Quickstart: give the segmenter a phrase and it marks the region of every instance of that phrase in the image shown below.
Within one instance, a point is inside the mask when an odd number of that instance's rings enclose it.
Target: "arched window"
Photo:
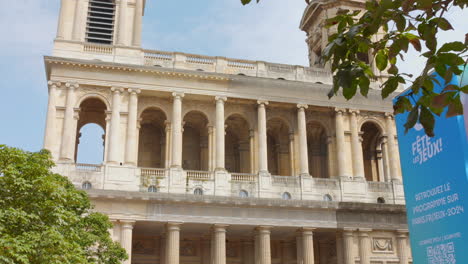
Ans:
[[[92,189],[92,185],[89,181],[85,181],[84,183],[83,181],[82,188],[84,190],[88,190]]]
[[[166,115],[162,110],[155,108],[148,108],[141,115],[141,126],[139,134],[138,161],[138,167],[159,168],[165,168],[166,147],[165,126]]]
[[[197,188],[194,190],[194,194],[197,195],[203,195],[203,189],[199,188]]]
[[[375,123],[371,122],[367,122],[362,125],[361,129],[362,133],[362,145],[364,164],[364,169],[365,177],[367,181],[380,181],[383,177],[383,170],[382,149],[381,136],[382,134],[380,129]]]
[[[239,115],[235,114],[228,117],[225,122],[226,126],[225,147],[225,164],[226,168],[229,172],[244,173],[251,173],[250,154],[250,146],[249,129],[249,125],[245,119]]]
[[[327,134],[325,129],[320,123],[316,122],[311,122],[307,124],[307,136],[309,171],[310,175],[317,178],[329,178],[328,163],[328,153]]]
[[[323,200],[329,202],[333,200],[331,196],[332,195],[327,194],[323,196]]]
[[[287,123],[281,119],[277,118],[274,118],[267,121],[267,144],[268,168],[269,172],[273,175],[288,176],[292,176],[291,162],[290,155],[290,146],[291,140],[289,135],[290,129]]]
[[[245,190],[241,190],[239,193],[239,197],[244,198],[250,197],[249,196],[249,195],[247,191]]]
[[[282,195],[282,199],[285,200],[291,200],[292,197],[290,193],[286,192],[285,191]]]
[[[84,100],[80,105],[79,118],[77,124],[76,144],[75,151],[75,161],[79,163],[102,164],[104,159],[104,146],[106,122],[106,112],[107,108],[104,102],[97,98],[92,97]]]
[[[196,111],[192,111],[185,115],[184,120],[185,124],[183,134],[183,148],[182,159],[183,157],[182,165],[183,169],[188,170],[208,171],[208,127],[207,129],[208,120],[204,114],[200,112]]]
[[[156,186],[152,185],[148,187],[148,192],[153,193],[154,193],[158,192],[158,188]]]

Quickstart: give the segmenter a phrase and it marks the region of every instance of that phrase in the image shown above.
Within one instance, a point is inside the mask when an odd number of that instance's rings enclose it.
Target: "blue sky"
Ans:
[[[146,12],[143,22],[143,48],[154,49],[259,60],[302,65],[307,65],[307,50],[305,42],[305,34],[298,29],[302,13],[306,5],[304,0],[263,0],[261,4],[243,7],[238,0],[172,0],[168,1],[156,0],[147,0]],[[47,103],[47,87],[44,70],[43,56],[51,54],[52,46],[56,31],[60,0],[17,0],[8,2],[8,8],[0,7],[0,34],[3,38],[0,42],[0,143],[33,151],[39,150],[42,145]],[[448,18],[459,31],[446,33],[441,39],[445,41],[462,40],[468,27],[467,12],[458,10],[450,13]],[[421,68],[422,61],[413,54],[402,67],[412,73],[417,73]]]

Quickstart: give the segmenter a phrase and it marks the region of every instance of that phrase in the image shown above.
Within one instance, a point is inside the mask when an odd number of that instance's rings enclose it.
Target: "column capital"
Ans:
[[[368,237],[370,232],[372,232],[372,229],[368,228],[359,228],[358,231],[359,231],[358,234],[360,237]]]
[[[308,105],[306,104],[297,104],[297,108],[300,110],[303,110],[308,109]]]
[[[61,86],[62,84],[61,82],[57,81],[48,81],[48,83],[47,83],[49,87],[57,88]]]
[[[304,235],[313,235],[313,233],[316,229],[317,228],[306,227],[302,227],[299,231]]]
[[[166,225],[167,230],[170,231],[178,231],[180,230],[180,226],[184,223],[180,222],[167,222]]]
[[[212,224],[212,229],[214,233],[220,232],[224,233],[226,232],[226,228],[230,225],[222,224],[214,224],[213,226]]]
[[[249,138],[253,138],[255,134],[255,130],[254,129],[250,129],[249,132]]]
[[[172,95],[174,98],[175,99],[182,99],[185,95],[185,93],[181,92],[173,92]]]
[[[216,102],[221,102],[223,103],[227,101],[227,97],[223,96],[216,96],[215,99]]]
[[[341,115],[346,112],[346,109],[342,108],[335,108],[334,110],[337,115],[339,115],[337,114]]]
[[[343,234],[351,234],[356,231],[357,231],[357,228],[344,227],[342,230]]]
[[[392,113],[387,112],[386,111],[385,116],[387,120],[390,119],[390,120],[394,118],[394,114]]]
[[[329,145],[333,143],[333,141],[334,137],[332,136],[327,136],[327,142],[325,142]]]
[[[135,94],[133,95],[139,94],[141,93],[141,89],[135,88],[130,88],[126,91],[130,94]]]
[[[256,233],[263,234],[270,234],[271,232],[271,230],[273,226],[258,226],[254,229],[258,232]]]
[[[77,89],[79,88],[79,84],[77,83],[68,83],[68,81],[65,85],[68,89],[73,90],[73,89]]]
[[[260,106],[264,105],[263,106],[269,105],[269,101],[263,100],[259,100],[258,99],[257,104]]]
[[[124,92],[125,89],[121,87],[111,87],[111,91],[115,94],[119,94]]]
[[[348,112],[352,114],[354,116],[356,116],[360,114],[360,110],[356,109],[348,109]]]
[[[119,221],[121,225],[122,230],[123,229],[133,229],[136,222],[137,221],[131,220],[121,220]]]
[[[409,233],[410,232],[406,229],[398,229],[397,231],[396,229],[397,238],[399,238],[403,239],[408,237]]]

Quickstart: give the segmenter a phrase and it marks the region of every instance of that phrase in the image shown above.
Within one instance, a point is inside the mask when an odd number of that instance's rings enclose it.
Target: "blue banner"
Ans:
[[[468,115],[449,118],[445,118],[445,112],[440,117],[436,117],[435,136],[431,138],[427,136],[419,123],[405,135],[404,128],[408,113],[396,116],[400,152],[411,244],[414,264],[468,264],[468,149],[465,119]],[[464,85],[468,84],[468,80],[460,80],[457,76],[451,83]],[[435,83],[435,91],[439,91],[444,88]],[[442,85],[445,81],[439,76],[435,76]],[[468,75],[467,70],[464,75]]]

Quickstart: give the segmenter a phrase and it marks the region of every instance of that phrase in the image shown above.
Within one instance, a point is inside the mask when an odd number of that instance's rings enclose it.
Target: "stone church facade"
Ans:
[[[323,28],[323,21],[341,7],[360,9],[364,1],[312,1],[307,5],[300,28],[307,32],[311,67],[142,49],[141,44],[141,31],[145,0],[62,0],[57,34],[52,55],[45,57],[49,96],[44,148],[50,150],[56,163],[55,171],[69,177],[72,182],[87,191],[97,210],[108,215],[113,222],[112,237],[121,243],[132,258],[124,263],[143,264],[203,264],[277,264],[412,264],[408,239],[403,190],[395,126],[391,100],[381,101],[377,83],[384,81],[385,74],[379,74],[367,98],[358,96],[349,102],[338,96],[330,100],[326,96],[332,84],[331,72],[320,58],[330,29]],[[81,164],[77,162],[81,129],[88,124],[96,124],[103,129],[104,154],[102,164]]]

